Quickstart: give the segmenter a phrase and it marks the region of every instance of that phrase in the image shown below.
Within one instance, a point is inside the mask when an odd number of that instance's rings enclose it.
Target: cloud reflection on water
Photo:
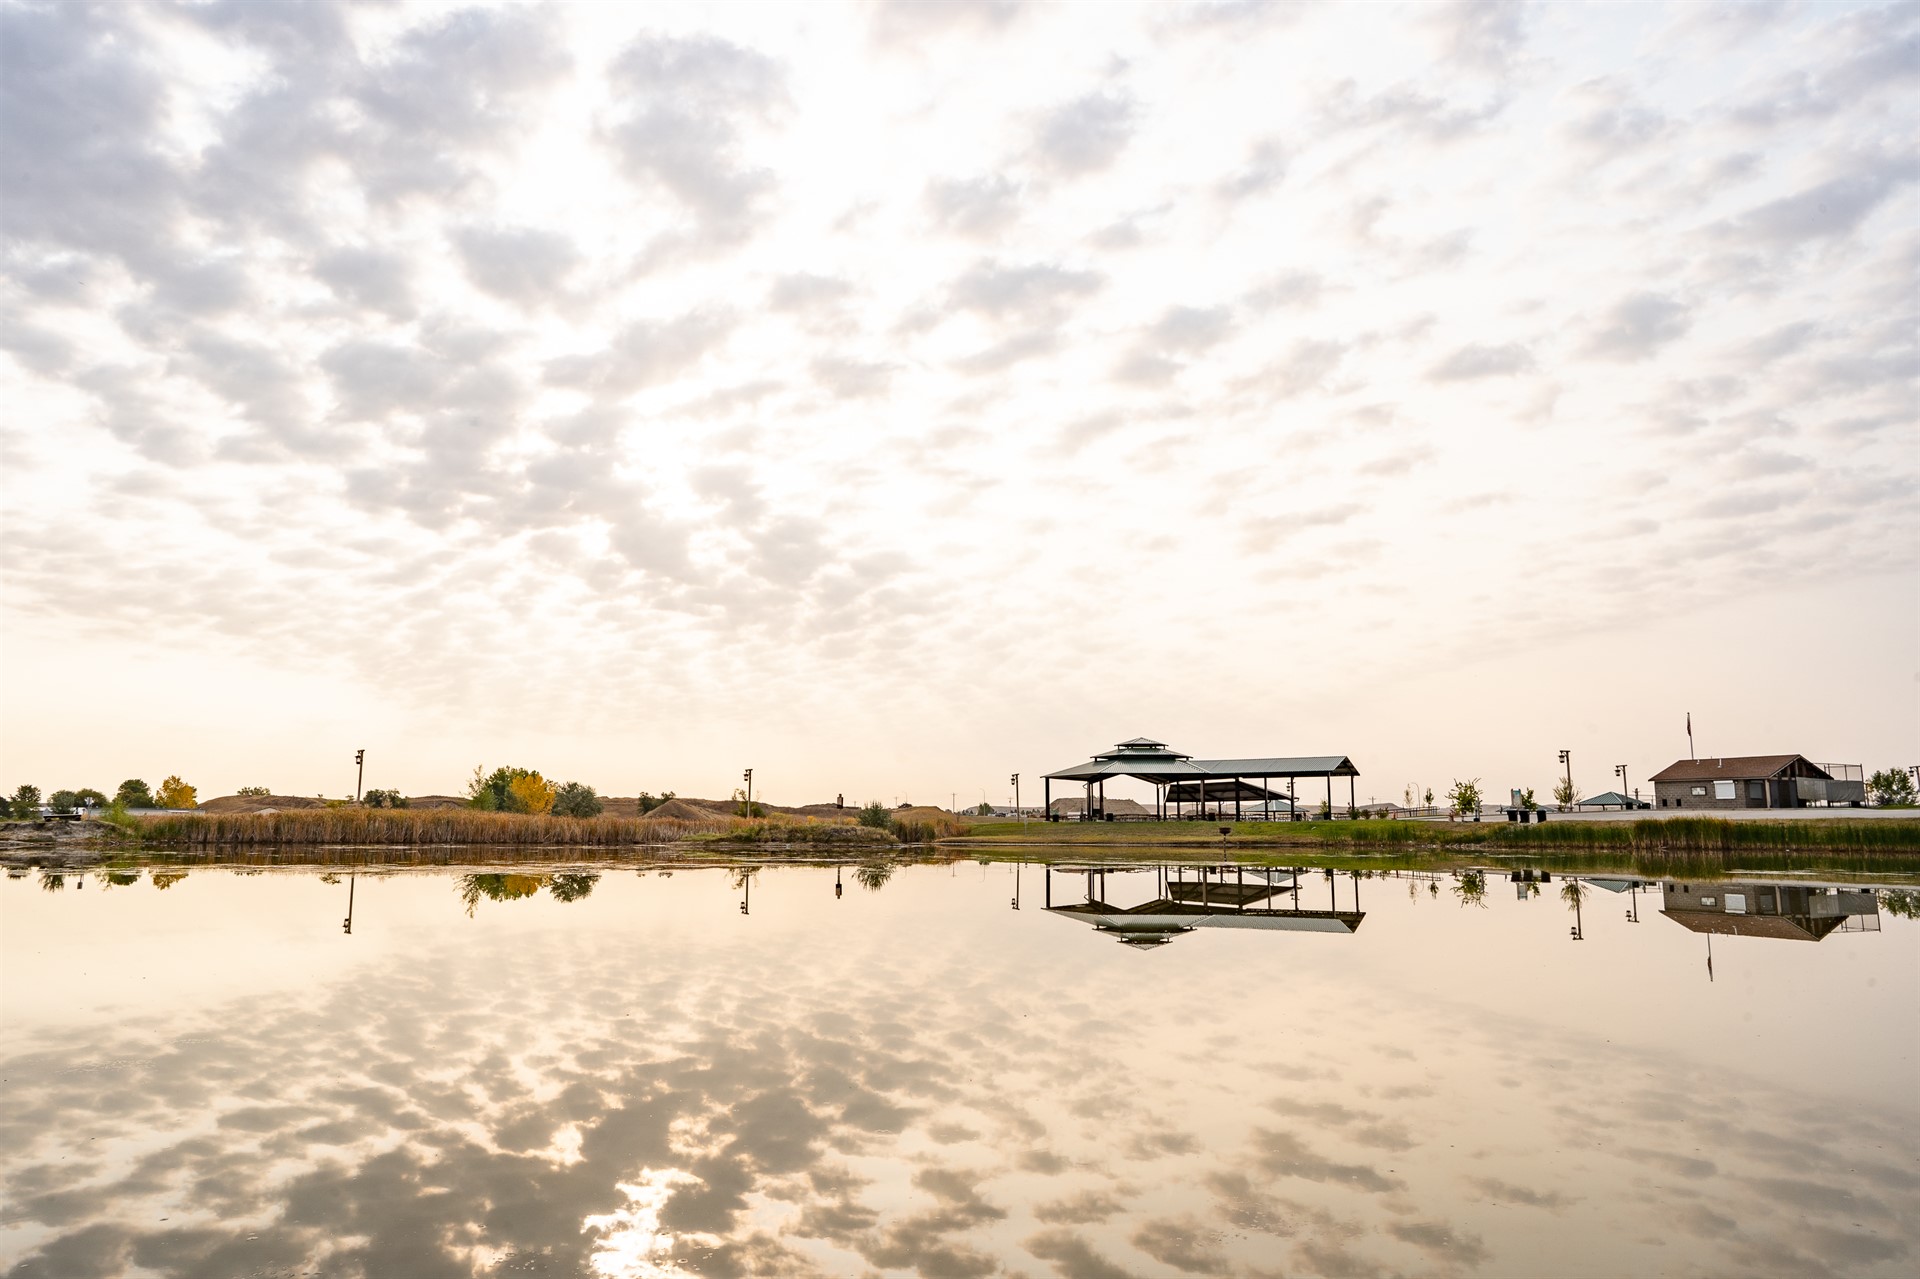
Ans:
[[[933,1275],[1528,1273],[1549,1255],[1607,1272],[1650,1263],[1766,1274],[1900,1273],[1914,1257],[1920,1193],[1912,1118],[1844,1115],[1679,1059],[1426,1004],[1380,986],[1299,986],[1231,1012],[1179,1004],[1180,987],[1133,966],[1124,980],[1045,981],[1028,953],[924,935],[924,918],[875,914],[869,933],[747,935],[724,946],[665,947],[567,907],[567,921],[496,943],[486,935],[422,946],[400,964],[355,969],[296,998],[241,997],[178,1019],[47,1032],[5,1063],[10,1103],[0,1122],[9,1206],[0,1243],[16,1274],[232,1274],[282,1271],[411,1276],[505,1274],[788,1276],[884,1270]]]

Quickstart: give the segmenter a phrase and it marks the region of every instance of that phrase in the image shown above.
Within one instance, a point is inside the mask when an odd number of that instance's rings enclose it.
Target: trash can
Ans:
[[[1548,816],[1547,810],[1541,809],[1537,811],[1537,821],[1541,823],[1546,823]]]
[[[1525,810],[1508,807],[1505,811],[1507,819],[1509,823],[1522,822],[1526,820]]]

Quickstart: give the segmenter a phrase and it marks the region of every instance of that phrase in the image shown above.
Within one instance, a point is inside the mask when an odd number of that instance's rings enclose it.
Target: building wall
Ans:
[[[1655,781],[1655,808],[1679,808],[1709,811],[1770,807],[1766,795],[1768,784],[1758,779],[1739,779],[1734,782],[1734,796],[1730,799],[1716,798],[1714,781]],[[1772,807],[1786,806],[1785,797],[1777,792]],[[1697,788],[1705,794],[1694,794]],[[1754,793],[1757,784],[1761,793]]]

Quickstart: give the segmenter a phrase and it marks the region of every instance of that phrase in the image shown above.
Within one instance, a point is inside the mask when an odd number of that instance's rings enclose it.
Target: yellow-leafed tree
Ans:
[[[507,788],[513,810],[533,815],[544,815],[552,809],[558,787],[544,779],[537,771],[512,779]]]
[[[170,775],[162,783],[155,796],[160,807],[167,809],[191,809],[197,806],[196,788],[186,783],[177,775]]]

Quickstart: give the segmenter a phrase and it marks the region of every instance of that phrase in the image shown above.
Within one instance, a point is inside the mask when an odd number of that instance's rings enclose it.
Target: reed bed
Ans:
[[[710,819],[532,816],[457,809],[422,810],[341,808],[245,814],[188,814],[140,819],[136,833],[143,844],[230,848],[281,845],[572,847],[592,848],[666,844],[724,836],[775,840],[778,832],[836,825],[829,823],[754,822],[719,814]]]

